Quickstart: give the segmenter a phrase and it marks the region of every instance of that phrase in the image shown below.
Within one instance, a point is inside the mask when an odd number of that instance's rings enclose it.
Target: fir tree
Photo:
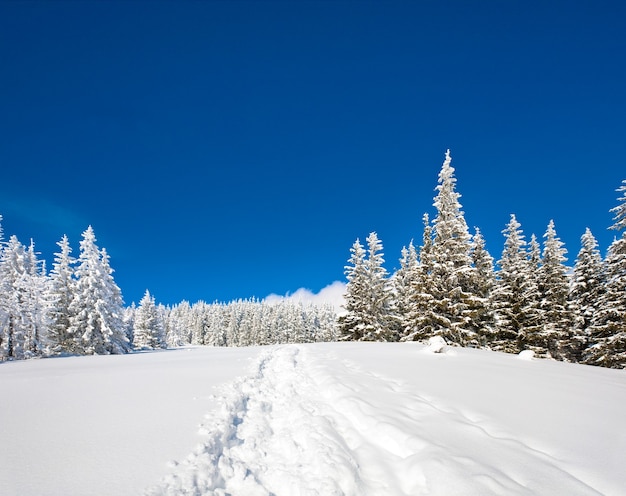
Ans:
[[[529,308],[532,308],[533,280],[527,255],[525,238],[521,226],[513,213],[503,233],[506,239],[501,259],[497,262],[500,268],[497,274],[497,281],[494,290],[494,302],[496,313],[496,323],[497,329],[495,338],[491,346],[493,350],[516,353],[528,347],[528,333],[534,323],[529,318]]]
[[[158,311],[154,298],[147,289],[135,312],[133,326],[133,346],[137,349],[155,349],[165,347],[165,336],[163,323]]]
[[[3,248],[0,259],[0,298],[0,314],[2,318],[0,325],[0,352],[3,359],[24,359],[25,330],[23,322],[24,299],[25,295],[20,283],[25,270],[25,248],[14,235],[9,238],[8,243]]]
[[[621,203],[610,211],[615,213],[614,224],[609,228],[618,231],[623,231],[621,237],[614,240],[610,246],[605,261],[605,271],[606,283],[605,290],[598,302],[598,309],[592,323],[590,337],[590,347],[584,352],[584,363],[615,368],[626,368],[626,180],[617,191],[623,194],[618,199]]]
[[[123,303],[120,290],[113,279],[108,256],[104,248],[101,252],[97,245],[93,229],[90,225],[83,234],[83,238],[80,243],[80,252],[76,269],[76,289],[72,303],[70,307],[71,318],[70,333],[74,336],[76,352],[83,354],[106,354],[127,352],[129,348],[128,340],[125,334],[122,318],[123,314]]]
[[[484,239],[479,229],[475,227],[475,233],[472,239],[472,247],[471,256],[474,269],[472,283],[472,292],[479,298],[474,319],[478,326],[478,340],[481,347],[487,346],[493,339],[496,333],[495,324],[495,316],[492,298],[492,292],[496,281],[494,269],[494,262],[493,258],[486,249]]]
[[[50,326],[49,335],[50,346],[52,353],[76,353],[75,342],[69,330],[71,322],[71,305],[75,295],[74,265],[76,261],[71,255],[72,250],[68,239],[65,235],[57,244],[62,251],[56,253],[50,275],[50,280],[48,293]]]
[[[568,269],[563,263],[567,260],[565,256],[567,251],[556,233],[554,222],[551,220],[544,235],[544,247],[541,267],[539,271],[539,288],[541,296],[541,306],[544,323],[542,332],[537,336],[541,347],[547,350],[551,357],[563,360],[573,360],[574,356],[571,340],[571,331],[573,324],[573,316],[569,302],[569,280],[567,275]]]
[[[433,202],[438,212],[433,221],[432,268],[429,281],[434,307],[434,333],[443,336],[446,340],[463,346],[477,343],[479,325],[475,318],[481,305],[480,298],[472,292],[472,280],[474,276],[471,257],[471,237],[459,202],[460,194],[456,192],[456,180],[451,162],[450,152],[448,149],[440,172],[437,189],[438,193]]]
[[[574,323],[574,334],[572,344],[573,359],[579,362],[582,358],[582,354],[589,344],[589,334],[593,320],[599,309],[599,302],[604,292],[605,281],[604,272],[604,265],[598,247],[597,241],[588,227],[581,238],[581,248],[578,254],[573,271],[573,276],[570,294],[575,316]]]

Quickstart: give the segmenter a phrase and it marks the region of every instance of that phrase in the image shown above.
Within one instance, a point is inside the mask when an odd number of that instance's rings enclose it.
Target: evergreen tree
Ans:
[[[604,275],[604,265],[598,247],[597,241],[588,227],[581,238],[581,248],[578,254],[574,268],[570,296],[574,313],[574,334],[572,344],[573,359],[579,362],[582,358],[582,354],[589,344],[589,334],[593,320],[599,308],[598,304],[603,293],[605,284]]]
[[[584,352],[584,363],[615,368],[626,368],[626,180],[617,191],[624,194],[618,199],[621,203],[610,211],[615,213],[614,224],[609,228],[618,231],[623,231],[621,237],[614,240],[610,246],[605,261],[605,270],[606,284],[604,293],[599,298],[597,311],[592,322],[590,337],[590,347]]]
[[[442,335],[446,340],[463,346],[477,343],[479,323],[475,320],[481,304],[480,298],[472,292],[472,281],[474,277],[471,256],[471,237],[459,202],[460,194],[456,192],[456,180],[451,162],[450,152],[448,149],[439,176],[437,189],[438,193],[434,200],[437,214],[433,221],[432,268],[429,281],[432,292],[435,317],[435,334]]]
[[[544,247],[541,267],[539,271],[539,286],[541,297],[541,306],[544,323],[541,334],[535,334],[542,348],[546,349],[551,357],[563,360],[574,360],[574,354],[571,341],[573,322],[573,316],[569,302],[569,289],[568,268],[563,264],[567,259],[565,255],[567,251],[556,233],[554,223],[551,219],[544,235]]]
[[[350,250],[351,255],[348,261],[349,265],[345,266],[344,271],[347,281],[344,308],[346,312],[338,318],[338,324],[342,340],[361,340],[364,334],[368,319],[367,313],[368,309],[366,300],[368,292],[368,281],[365,263],[366,252],[358,237]]]
[[[481,347],[487,346],[493,339],[496,333],[495,324],[495,316],[492,298],[492,292],[496,281],[494,269],[494,262],[493,258],[486,249],[484,239],[479,229],[475,227],[475,233],[472,239],[472,247],[471,256],[474,269],[472,283],[472,292],[479,298],[474,319],[478,326],[478,340]]]
[[[71,255],[72,250],[65,234],[57,244],[62,251],[56,253],[50,275],[50,280],[48,293],[50,329],[49,334],[50,348],[52,353],[76,353],[75,342],[69,330],[71,321],[71,306],[75,293],[74,266],[76,261]]]
[[[18,282],[18,290],[23,294],[21,316],[25,339],[24,348],[26,358],[43,355],[47,342],[48,326],[49,322],[47,317],[48,311],[46,298],[48,281],[44,262],[39,260],[35,251],[34,243],[32,240],[25,252],[24,270]]]
[[[513,214],[503,233],[506,239],[501,259],[497,262],[500,268],[497,274],[497,281],[494,290],[494,299],[497,329],[495,338],[491,346],[493,350],[515,353],[527,348],[527,332],[529,328],[528,313],[528,298],[532,293],[532,276],[529,270],[530,266],[526,251],[526,242],[521,226]]]
[[[372,341],[397,341],[397,334],[393,331],[396,327],[392,320],[394,316],[392,294],[387,272],[383,265],[384,261],[383,254],[383,246],[376,233],[372,232],[367,238],[368,250],[368,257],[365,264],[367,279],[367,312],[369,316],[369,320],[363,334],[363,340]]]
[[[137,349],[155,349],[165,347],[165,341],[164,326],[154,298],[147,289],[135,312],[133,326],[133,346]]]
[[[76,288],[73,301],[70,307],[71,318],[70,333],[74,336],[76,352],[83,354],[100,354],[123,353],[129,350],[128,340],[125,334],[122,318],[123,314],[123,303],[120,290],[113,279],[108,256],[104,248],[101,252],[97,245],[93,229],[90,225],[83,234],[83,238],[80,243],[80,252],[76,269]]]
[[[8,243],[3,248],[0,259],[0,298],[0,314],[2,318],[0,325],[0,352],[2,359],[21,359],[25,357],[25,351],[24,347],[26,334],[23,324],[23,315],[25,296],[21,282],[22,277],[25,272],[25,248],[14,235],[9,238]]]
[[[345,267],[345,273],[348,281],[345,298],[345,314],[340,316],[338,322],[342,340],[397,340],[389,319],[391,308],[391,292],[387,277],[387,273],[383,266],[382,244],[374,231],[367,238],[368,248],[367,259],[365,249],[357,238],[351,250],[350,265]]]
[[[416,293],[419,263],[418,258],[417,251],[412,242],[408,246],[401,249],[400,267],[392,278],[394,291],[395,309],[397,316],[397,334],[403,337],[412,333],[416,325],[415,320],[414,309],[417,298]]]

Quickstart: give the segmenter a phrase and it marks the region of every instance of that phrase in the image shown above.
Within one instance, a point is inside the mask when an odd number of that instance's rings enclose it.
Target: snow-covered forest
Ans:
[[[331,306],[306,304],[287,300],[271,303],[253,300],[208,304],[201,301],[191,305],[185,301],[170,308],[157,303],[148,290],[137,306],[124,307],[121,291],[114,281],[107,251],[97,246],[94,232],[91,226],[83,233],[78,258],[74,258],[68,238],[64,236],[58,243],[59,251],[55,256],[51,271],[47,274],[45,263],[39,259],[33,241],[27,248],[14,235],[0,245],[0,361],[64,354],[84,355],[125,353],[135,349],[152,349],[184,345],[244,346],[256,344],[303,343],[334,340],[336,336],[336,314]]]
[[[433,336],[441,336],[449,343],[513,353],[530,350],[537,356],[616,368],[626,368],[626,180],[619,189],[619,204],[610,211],[614,214],[612,229],[622,234],[610,244],[606,257],[602,258],[595,238],[588,228],[582,236],[580,250],[572,267],[565,266],[567,250],[557,234],[554,222],[550,220],[541,243],[534,234],[527,240],[514,214],[503,232],[505,239],[503,252],[497,262],[487,251],[480,229],[470,234],[459,200],[451,157],[448,150],[438,179],[437,194],[434,199],[436,215],[432,221],[425,214],[422,244],[418,249],[412,243],[402,250],[399,270],[390,275],[384,267],[382,242],[374,231],[368,237],[364,247],[358,238],[351,249],[351,257],[345,271],[347,277],[346,314],[339,317],[341,339],[371,341],[422,341]]]
[[[451,344],[515,353],[530,349],[537,356],[616,368],[626,368],[626,180],[618,190],[620,194],[610,228],[619,233],[603,259],[596,240],[588,228],[581,237],[581,247],[572,268],[565,264],[567,251],[558,236],[554,222],[549,222],[541,243],[534,234],[527,240],[514,214],[504,230],[504,249],[496,262],[486,249],[480,229],[470,234],[459,199],[449,150],[439,174],[433,221],[425,213],[421,247],[411,243],[401,251],[400,268],[390,275],[384,266],[382,242],[374,231],[368,236],[365,247],[356,239],[345,271],[347,282],[345,311],[338,319],[332,307],[283,300],[271,303],[253,299],[227,303],[183,302],[171,307],[158,304],[148,290],[138,305],[124,306],[121,290],[114,281],[107,251],[99,248],[91,225],[83,234],[76,259],[66,235],[62,237],[49,274],[32,241],[27,247],[13,235],[5,242],[0,231],[0,361],[63,354],[112,354],[185,345],[240,346],[344,340],[375,341],[423,341],[438,335]]]

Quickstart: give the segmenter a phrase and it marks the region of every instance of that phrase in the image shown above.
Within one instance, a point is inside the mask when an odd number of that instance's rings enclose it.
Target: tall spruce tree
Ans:
[[[622,231],[622,235],[613,241],[609,248],[605,261],[605,274],[606,280],[605,291],[601,296],[598,303],[598,309],[592,323],[590,337],[590,345],[584,353],[584,362],[593,365],[599,365],[614,368],[626,368],[626,179],[617,191],[623,194],[618,199],[621,203],[610,211],[615,213],[614,224],[609,228],[618,231]]]
[[[459,199],[461,195],[456,190],[456,180],[451,162],[451,155],[448,149],[439,175],[437,193],[434,202],[437,213],[433,221],[432,267],[430,285],[436,319],[434,333],[443,337],[448,341],[463,346],[470,344],[477,344],[478,333],[480,325],[475,319],[481,304],[480,298],[474,293],[472,281],[474,277],[471,255],[471,239]]]
[[[26,270],[25,265],[26,249],[16,236],[12,235],[2,250],[0,261],[0,313],[2,319],[0,326],[0,355],[3,360],[23,359],[25,355],[26,330],[23,324],[23,317],[25,298],[24,288],[21,283],[22,277]]]
[[[535,334],[541,347],[547,350],[551,357],[563,360],[574,360],[575,354],[571,340],[572,336],[573,318],[569,300],[569,287],[568,268],[563,264],[567,260],[565,256],[567,252],[563,243],[557,235],[553,220],[551,220],[544,235],[544,246],[541,267],[539,271],[539,288],[541,296],[541,307],[544,324],[540,333]]]
[[[575,362],[582,360],[582,353],[589,345],[589,334],[593,320],[599,309],[599,303],[603,293],[605,285],[604,264],[598,248],[598,242],[588,227],[581,238],[581,248],[578,253],[573,271],[573,275],[570,293],[570,298],[574,311],[574,334],[572,343]]]
[[[501,258],[497,263],[501,269],[497,272],[497,281],[494,290],[494,302],[496,313],[497,332],[491,346],[493,350],[514,353],[527,348],[527,331],[528,327],[527,312],[527,297],[531,289],[529,286],[531,279],[529,272],[529,262],[527,257],[525,237],[516,216],[512,214],[510,220],[503,233],[506,238]]]
[[[91,226],[82,234],[78,264],[75,271],[76,277],[76,289],[70,309],[71,317],[71,323],[69,331],[74,337],[76,351],[81,354],[102,354],[123,353],[129,351],[129,342],[124,332],[123,319],[123,303],[120,289],[114,282],[106,250],[100,250],[96,244],[96,238],[93,230]]]
[[[71,255],[72,251],[68,238],[65,234],[57,244],[61,251],[55,254],[52,269],[50,273],[50,280],[48,292],[50,329],[49,334],[49,345],[52,353],[76,353],[75,342],[72,335],[69,331],[71,323],[71,307],[75,294],[74,265],[76,261]]]

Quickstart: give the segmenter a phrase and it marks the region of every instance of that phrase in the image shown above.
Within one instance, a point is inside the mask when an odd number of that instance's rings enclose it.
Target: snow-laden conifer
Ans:
[[[598,242],[588,227],[581,238],[581,248],[577,256],[574,268],[570,291],[570,297],[574,313],[574,333],[572,343],[572,349],[575,361],[581,361],[583,351],[589,344],[589,334],[592,322],[599,308],[599,302],[605,286],[604,264],[598,248]]]
[[[78,261],[75,271],[76,277],[76,288],[74,298],[71,305],[71,319],[70,332],[74,337],[77,352],[83,354],[106,354],[127,352],[129,348],[128,340],[124,332],[123,318],[123,302],[120,290],[113,278],[108,255],[106,250],[98,248],[93,228],[89,226],[82,236]]]
[[[448,149],[438,179],[437,194],[433,202],[438,213],[433,220],[433,239],[431,256],[432,266],[430,277],[430,288],[433,298],[434,312],[434,334],[443,336],[447,341],[464,346],[470,344],[477,344],[479,325],[476,320],[477,310],[481,306],[480,298],[473,292],[472,281],[474,277],[471,255],[471,239],[459,199],[461,195],[456,190],[456,180],[451,162],[451,155]]]
[[[493,339],[496,333],[495,322],[495,312],[492,298],[492,294],[496,281],[493,258],[486,249],[485,241],[479,229],[475,227],[475,233],[472,238],[472,245],[471,256],[474,269],[472,280],[472,292],[477,296],[479,304],[476,307],[476,313],[474,319],[478,327],[478,340],[481,347],[488,346]]]
[[[25,357],[25,348],[26,330],[23,323],[24,300],[25,296],[20,285],[22,277],[26,270],[25,261],[26,251],[24,246],[16,236],[12,235],[2,250],[0,258],[0,304],[0,315],[2,319],[0,323],[0,352],[2,359],[21,359]]]
[[[75,294],[74,265],[76,261],[71,255],[72,251],[68,238],[65,234],[57,244],[61,251],[55,254],[48,287],[49,315],[50,324],[49,333],[49,345],[52,353],[76,353],[74,336],[69,332],[71,321],[71,307]]]
[[[539,288],[541,296],[541,305],[543,321],[543,326],[540,335],[536,335],[541,347],[546,349],[551,357],[563,360],[573,360],[573,353],[571,340],[573,323],[573,316],[569,301],[569,279],[567,273],[569,269],[565,265],[567,249],[557,235],[553,220],[551,220],[544,235],[544,245],[541,266],[539,273]]]
[[[584,362],[593,365],[600,365],[613,368],[626,368],[626,180],[617,191],[624,193],[618,200],[621,204],[610,210],[615,213],[614,224],[609,228],[618,231],[622,231],[622,235],[611,243],[605,261],[605,292],[599,297],[598,308],[592,323],[590,335],[590,345],[584,353]]]
[[[135,312],[133,322],[133,346],[137,349],[155,349],[165,347],[165,340],[164,325],[158,311],[155,299],[147,289]]]
[[[533,276],[530,272],[530,266],[526,250],[526,242],[521,226],[513,213],[509,222],[502,232],[505,237],[505,243],[501,258],[497,263],[501,269],[497,272],[497,281],[494,290],[494,302],[496,313],[496,323],[497,329],[495,338],[491,346],[494,350],[515,353],[527,348],[527,333],[531,325],[528,318],[529,298],[532,293]]]

